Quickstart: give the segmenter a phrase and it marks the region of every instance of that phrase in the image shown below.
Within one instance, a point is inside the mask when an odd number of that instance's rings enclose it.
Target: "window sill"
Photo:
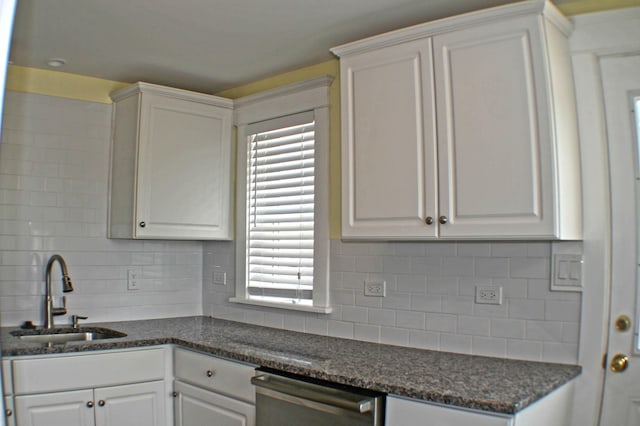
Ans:
[[[228,300],[233,303],[245,304],[250,305],[268,307],[282,309],[299,311],[317,313],[324,314],[328,314],[332,312],[332,308],[328,306],[327,307],[315,306],[311,306],[288,304],[279,303],[256,300],[233,297]]]

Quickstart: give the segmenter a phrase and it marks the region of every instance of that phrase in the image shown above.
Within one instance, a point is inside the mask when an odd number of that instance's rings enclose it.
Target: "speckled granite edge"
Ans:
[[[235,360],[319,379],[448,405],[506,414],[514,414],[576,377],[582,372],[579,366],[486,357],[425,350],[387,345],[288,331],[205,317],[186,317],[152,320],[91,324],[86,327],[104,327],[127,333],[126,337],[88,342],[75,342],[49,347],[42,344],[24,343],[8,333],[16,328],[2,328],[2,356],[16,356],[79,352],[130,348],[172,344]]]

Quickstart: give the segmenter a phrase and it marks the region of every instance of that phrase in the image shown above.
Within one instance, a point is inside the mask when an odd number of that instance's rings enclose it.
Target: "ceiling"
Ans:
[[[60,71],[124,82],[143,81],[210,93],[214,93],[286,71],[331,59],[330,47],[402,27],[475,10],[515,2],[513,0],[154,0],[18,0],[10,60],[16,65],[45,69],[49,58],[64,58],[67,63]],[[558,4],[577,0],[554,0]]]

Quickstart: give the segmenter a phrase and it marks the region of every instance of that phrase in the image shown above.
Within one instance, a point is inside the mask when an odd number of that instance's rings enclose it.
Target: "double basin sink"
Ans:
[[[64,344],[68,342],[81,341],[90,341],[126,337],[126,334],[118,331],[105,328],[95,327],[85,327],[73,328],[67,327],[65,328],[42,329],[24,330],[17,330],[10,332],[11,335],[27,343],[56,344]]]

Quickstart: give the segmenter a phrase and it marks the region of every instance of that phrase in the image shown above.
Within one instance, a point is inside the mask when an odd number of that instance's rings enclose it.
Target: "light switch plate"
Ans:
[[[571,254],[553,254],[551,289],[553,291],[574,291],[578,292],[582,291],[582,265],[583,261],[581,255]]]

